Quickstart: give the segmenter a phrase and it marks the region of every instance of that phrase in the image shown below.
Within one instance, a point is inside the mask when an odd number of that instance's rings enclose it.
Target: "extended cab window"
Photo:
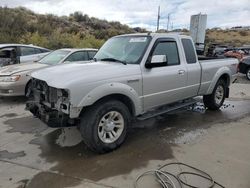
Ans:
[[[35,54],[45,53],[49,52],[49,50],[37,48],[34,48]]]
[[[168,63],[168,65],[176,65],[180,64],[178,52],[177,45],[175,41],[160,41],[156,46],[152,54],[152,56],[157,55],[166,55]]]
[[[190,64],[196,63],[197,59],[196,61],[196,56],[194,47],[192,41],[189,39],[181,39],[184,50],[187,63]]]
[[[22,56],[24,56],[36,54],[35,49],[31,47],[20,47],[21,55]]]
[[[88,55],[86,51],[79,51],[81,52],[76,52],[70,55],[65,61],[73,62],[76,61],[87,61],[88,59]]]
[[[94,57],[97,52],[95,51],[88,51],[89,59],[93,59]]]
[[[11,56],[11,52],[12,48],[2,48],[4,49],[0,49],[0,58],[10,58]]]

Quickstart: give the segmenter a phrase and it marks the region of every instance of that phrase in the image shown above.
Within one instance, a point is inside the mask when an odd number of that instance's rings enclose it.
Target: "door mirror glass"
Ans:
[[[167,58],[167,56],[165,55],[153,55],[150,62],[147,62],[145,65],[146,68],[150,68],[159,67],[167,66],[167,61],[168,63]]]
[[[166,55],[153,55],[151,61],[151,63],[155,64],[156,63],[167,63],[167,59]]]
[[[68,64],[66,63],[71,63],[71,61],[64,61],[63,63]]]

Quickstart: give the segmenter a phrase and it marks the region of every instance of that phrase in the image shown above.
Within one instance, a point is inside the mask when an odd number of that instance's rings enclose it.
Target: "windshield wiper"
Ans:
[[[102,58],[104,59],[100,59],[100,61],[109,61],[123,63],[121,64],[127,65],[127,63],[123,61],[113,58]]]

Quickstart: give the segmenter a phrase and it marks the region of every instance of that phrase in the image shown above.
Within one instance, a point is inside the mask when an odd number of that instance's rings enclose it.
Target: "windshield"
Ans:
[[[52,65],[56,65],[57,64],[63,59],[70,53],[70,51],[64,50],[57,50],[55,51],[54,51],[49,54],[40,60],[38,61],[41,63]]]
[[[150,41],[151,37],[147,36],[123,36],[119,37],[115,37],[108,40],[101,48],[97,53],[95,56],[95,59],[100,61],[105,60],[111,60],[109,59],[117,60],[117,62],[122,62],[130,64],[138,64],[146,48]]]

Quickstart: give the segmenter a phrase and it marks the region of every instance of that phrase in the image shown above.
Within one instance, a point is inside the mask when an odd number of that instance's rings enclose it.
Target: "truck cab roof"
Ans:
[[[135,33],[129,34],[119,35],[115,37],[126,36],[144,36],[159,37],[172,37],[177,38],[175,37],[186,38],[191,38],[190,36],[184,35],[180,33],[160,33],[151,32],[147,33]]]

